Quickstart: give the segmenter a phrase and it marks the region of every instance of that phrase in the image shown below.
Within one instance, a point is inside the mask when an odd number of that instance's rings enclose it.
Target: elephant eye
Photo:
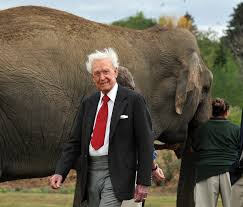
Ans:
[[[203,94],[205,94],[209,93],[210,88],[207,86],[203,86],[202,91]]]

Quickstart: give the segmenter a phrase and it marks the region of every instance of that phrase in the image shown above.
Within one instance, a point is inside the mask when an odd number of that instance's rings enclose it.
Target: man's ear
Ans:
[[[224,114],[224,117],[227,118],[229,117],[230,111],[228,110],[226,110]]]
[[[96,80],[94,75],[92,74],[94,73],[90,74],[90,76],[92,80],[92,82],[96,85],[97,80]]]

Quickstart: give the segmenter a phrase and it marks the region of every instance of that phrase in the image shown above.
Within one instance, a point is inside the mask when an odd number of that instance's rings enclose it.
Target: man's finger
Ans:
[[[147,198],[147,193],[145,192],[138,192],[135,197],[135,202],[141,202]]]
[[[55,180],[53,178],[51,181],[51,186],[53,189],[57,189],[58,188]]]
[[[50,184],[53,189],[55,189],[60,188],[62,179],[62,176],[55,175],[51,177],[50,180]]]
[[[59,178],[56,183],[57,188],[60,188],[61,184],[61,180]]]

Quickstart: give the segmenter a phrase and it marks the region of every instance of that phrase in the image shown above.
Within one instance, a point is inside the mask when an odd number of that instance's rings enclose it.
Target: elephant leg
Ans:
[[[179,182],[177,190],[177,207],[193,207],[195,206],[194,199],[194,194],[195,176],[194,161],[194,157],[192,152],[184,152],[182,157],[181,164],[180,173]]]

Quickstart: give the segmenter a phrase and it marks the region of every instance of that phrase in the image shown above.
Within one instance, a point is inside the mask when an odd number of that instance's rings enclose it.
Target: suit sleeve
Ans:
[[[84,114],[84,108],[85,108],[83,103],[81,103],[72,128],[70,135],[70,138],[64,145],[61,157],[58,162],[56,167],[55,174],[58,174],[63,176],[64,180],[72,167],[79,156],[80,156],[81,152],[81,144],[82,118]]]
[[[137,181],[136,183],[140,185],[150,186],[151,184],[151,170],[152,168],[153,150],[152,125],[150,115],[144,99],[142,96],[138,95],[135,100],[134,103],[134,107],[133,109],[134,113],[133,118],[134,116],[134,129],[137,151],[138,166],[137,173]]]

